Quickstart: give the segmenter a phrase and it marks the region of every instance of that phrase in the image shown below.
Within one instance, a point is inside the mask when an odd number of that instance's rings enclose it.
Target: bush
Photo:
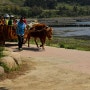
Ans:
[[[65,48],[65,46],[62,42],[60,45],[60,48]]]

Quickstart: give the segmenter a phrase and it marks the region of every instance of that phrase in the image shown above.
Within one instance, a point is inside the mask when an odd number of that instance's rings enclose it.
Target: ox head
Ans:
[[[52,38],[53,29],[50,27],[49,26],[46,30],[46,33],[49,40],[53,39]]]

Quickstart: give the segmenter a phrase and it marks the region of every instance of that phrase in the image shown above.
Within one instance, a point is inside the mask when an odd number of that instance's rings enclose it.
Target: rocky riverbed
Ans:
[[[47,18],[33,19],[27,19],[28,23],[29,23],[34,20],[36,20],[41,23],[44,23],[50,26],[71,26],[69,25],[78,26],[74,24],[76,23],[75,22],[89,21],[90,21],[90,16],[86,17],[67,17],[53,18]],[[90,25],[86,25],[86,26],[90,26]]]

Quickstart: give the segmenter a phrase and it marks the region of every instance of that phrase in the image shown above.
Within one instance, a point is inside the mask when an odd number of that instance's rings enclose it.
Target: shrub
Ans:
[[[62,42],[60,45],[61,48],[65,48],[65,46]]]

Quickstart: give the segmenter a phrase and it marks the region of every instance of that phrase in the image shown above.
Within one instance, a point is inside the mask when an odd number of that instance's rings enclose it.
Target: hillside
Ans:
[[[60,3],[72,4],[76,5],[74,4],[83,5],[90,5],[90,0],[76,0],[78,1],[74,0],[38,0],[37,1],[36,3],[36,0],[0,0],[0,5],[7,4],[7,5],[10,4],[22,5],[22,6],[26,5],[25,6],[33,7],[31,6],[39,6],[44,7],[42,6],[46,7],[45,6],[48,8],[49,8],[53,5],[56,7],[59,3],[62,4]],[[39,1],[39,4],[38,2]]]
[[[75,4],[76,3],[82,5],[90,5],[90,0],[56,0],[61,3],[62,3],[62,2],[71,4]]]
[[[32,0],[34,1],[30,0],[25,0],[24,4],[25,2],[25,6],[26,5],[31,7],[36,5],[37,6],[38,5],[42,7],[43,7],[47,8],[45,7],[50,8],[50,7],[53,8],[56,6],[58,5],[56,4],[62,3],[73,4],[73,5],[77,4],[78,5],[90,5],[90,0],[42,0],[44,1],[41,0],[37,0],[37,1],[36,3],[36,0]],[[39,1],[39,4],[38,2]]]
[[[16,5],[14,4],[19,5],[23,5],[25,0],[0,0],[0,5],[7,5],[11,4],[14,5],[12,4]]]
[[[11,4],[14,3],[9,0],[0,0],[0,5],[7,4]]]
[[[70,17],[85,16],[90,16],[90,0],[36,0],[38,1],[34,0],[0,0],[0,13],[1,15],[6,13],[13,14],[18,15],[16,16],[21,16],[21,15],[31,18],[46,18],[61,17]]]
[[[8,0],[17,5],[22,5],[23,7],[24,3],[25,0]]]
[[[37,1],[39,1],[39,3],[37,2],[36,1],[36,0],[4,0],[0,0],[0,5],[7,4],[13,4],[25,6],[24,5],[31,7],[36,5],[37,7],[37,5],[41,6],[41,7],[45,6],[49,7],[52,6],[53,5],[57,6],[57,4],[62,3],[73,4],[86,5],[90,5],[90,0],[76,0],[78,1],[74,0],[38,0]],[[54,4],[54,3],[55,3],[56,4]],[[42,5],[43,5],[43,6],[42,6]],[[50,5],[50,6],[49,6],[49,5]]]

